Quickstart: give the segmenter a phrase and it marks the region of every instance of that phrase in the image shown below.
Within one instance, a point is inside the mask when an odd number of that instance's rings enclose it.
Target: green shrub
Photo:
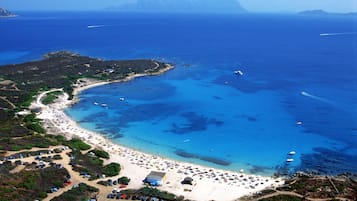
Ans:
[[[167,200],[178,200],[175,195],[171,194],[167,192],[162,192],[155,188],[147,187],[145,187],[140,189],[136,192],[140,192],[138,193],[143,194],[147,196],[153,196],[161,198]]]
[[[43,199],[47,197],[47,193],[46,192],[43,192],[39,193],[38,197],[41,199]]]
[[[80,150],[87,150],[91,148],[91,146],[83,142],[82,140],[78,139],[73,139],[69,141],[67,142],[69,143],[67,143],[70,148]]]
[[[24,96],[24,100],[21,104],[20,102],[20,107],[24,108],[28,108],[35,99],[34,97],[36,94],[36,92],[32,92],[26,96],[25,98]]]
[[[63,182],[58,180],[52,182],[54,186],[62,188],[63,186]]]
[[[62,143],[66,141],[66,138],[64,136],[60,135],[56,135],[55,138],[59,143]]]
[[[77,201],[81,200],[87,201],[89,196],[91,196],[93,192],[97,192],[99,191],[98,189],[87,185],[81,182],[77,188],[73,188],[70,190],[65,192],[59,196],[52,199],[54,201],[64,201],[62,200],[71,201]]]
[[[33,145],[31,144],[26,144],[26,146],[25,144],[23,148],[26,149],[32,149],[33,147]]]
[[[53,100],[56,100],[60,94],[61,94],[63,93],[59,91],[55,91],[55,92],[48,93],[44,99],[43,98],[42,103],[46,105],[51,104],[55,101]]]
[[[57,148],[53,150],[55,151],[53,152],[57,153],[61,153],[62,151],[62,150]]]
[[[129,178],[124,176],[125,177],[122,177],[118,179],[118,183],[121,184],[128,185],[130,181],[130,179]]]
[[[89,161],[90,165],[96,166],[94,165],[98,166],[102,166],[103,164],[103,160],[102,160],[98,158],[90,158]]]
[[[302,201],[302,199],[301,198],[289,195],[278,195],[273,197],[265,199],[260,199],[260,201],[280,201],[284,200],[285,201],[285,200],[292,201]]]
[[[104,186],[108,186],[109,185],[107,181],[99,181],[96,183]]]
[[[30,114],[24,117],[24,122],[29,123],[37,122],[36,121],[36,115],[33,113]]]
[[[45,129],[38,123],[30,123],[32,124],[28,124],[27,127],[29,129],[34,131],[38,133],[45,133]]]
[[[53,158],[55,160],[61,160],[63,158],[61,156],[57,154],[58,155],[54,155]]]
[[[27,177],[23,183],[22,186],[27,189],[35,189],[36,187],[36,177],[32,175],[28,177]]]
[[[120,164],[116,163],[111,163],[103,167],[103,174],[105,174],[105,175],[110,177],[118,175],[121,169]]]
[[[13,145],[10,147],[10,151],[19,151],[23,148],[22,147],[17,145]]]
[[[109,153],[106,153],[108,152],[101,150],[95,149],[89,152],[93,152],[97,157],[108,159],[109,159]]]

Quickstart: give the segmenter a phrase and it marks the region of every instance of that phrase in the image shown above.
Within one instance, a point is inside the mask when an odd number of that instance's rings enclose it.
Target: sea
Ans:
[[[43,54],[53,51],[66,50],[103,59],[152,59],[173,64],[175,68],[159,76],[147,76],[123,83],[110,84],[89,89],[79,94],[80,102],[67,109],[66,113],[83,127],[100,133],[115,143],[141,151],[180,161],[189,162],[214,168],[236,171],[242,169],[246,172],[265,175],[280,174],[290,174],[297,171],[304,171],[332,175],[348,172],[357,174],[357,18],[344,16],[310,16],[279,14],[243,14],[239,15],[197,14],[157,14],[98,12],[19,12],[16,18],[0,18],[0,64],[9,64],[41,59]]]

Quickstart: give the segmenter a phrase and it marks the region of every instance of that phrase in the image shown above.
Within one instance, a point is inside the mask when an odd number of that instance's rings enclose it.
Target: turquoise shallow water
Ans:
[[[175,79],[176,75],[185,74],[191,70],[186,67],[179,67],[173,71],[159,77],[145,77],[126,83],[112,84],[87,90],[79,96],[83,101],[69,110],[69,114],[79,120],[90,123],[83,124],[100,132],[105,133],[117,143],[143,151],[180,160],[193,162],[209,166],[234,170],[238,170],[242,168],[261,173],[270,174],[278,168],[285,167],[292,171],[301,162],[300,158],[302,153],[311,153],[315,147],[333,147],[338,149],[346,146],[342,143],[311,133],[306,133],[304,127],[296,124],[297,120],[284,107],[284,99],[279,92],[265,90],[254,93],[243,93],[231,86],[229,82],[222,85],[213,82],[216,76],[209,77],[205,76],[201,79]],[[298,153],[293,157],[295,161],[286,166],[287,152],[294,150]],[[95,102],[108,104],[108,109],[92,104]],[[231,76],[235,79],[246,79],[231,72]],[[204,157],[211,157],[210,160]],[[124,101],[119,100],[124,97]],[[181,157],[183,152],[185,157]],[[227,163],[222,165],[222,161]]]
[[[245,169],[254,173],[267,174],[299,170],[316,171],[327,174],[336,174],[347,171],[357,172],[357,85],[356,34],[328,36],[320,36],[321,33],[356,33],[357,22],[354,18],[334,17],[313,17],[286,15],[155,15],[104,13],[84,13],[21,13],[20,17],[0,20],[1,39],[0,54],[0,64],[15,63],[36,59],[46,52],[66,49],[90,56],[111,59],[155,58],[175,64],[175,69],[161,76],[140,78],[126,83],[113,84],[90,89],[80,94],[81,101],[66,112],[84,127],[100,132],[120,144],[144,151],[176,159],[232,170]],[[292,150],[297,152],[292,163],[286,164],[287,153]],[[108,104],[108,108],[94,105],[95,102]],[[235,70],[242,70],[243,76],[235,75]],[[106,25],[89,29],[88,25]],[[302,125],[296,125],[297,121],[303,121]]]

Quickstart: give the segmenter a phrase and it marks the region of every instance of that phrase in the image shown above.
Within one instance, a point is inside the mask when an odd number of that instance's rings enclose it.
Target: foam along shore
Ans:
[[[121,164],[122,168],[120,175],[128,176],[131,180],[128,188],[132,188],[136,189],[144,186],[142,180],[152,171],[159,171],[166,172],[166,179],[164,185],[158,188],[178,195],[182,195],[187,199],[204,201],[205,200],[220,200],[225,201],[234,200],[240,197],[258,192],[266,188],[278,186],[283,184],[283,178],[276,178],[245,174],[241,172],[234,172],[223,170],[187,163],[175,161],[170,159],[148,154],[115,144],[98,133],[81,128],[75,121],[65,114],[64,109],[74,103],[77,99],[68,100],[68,94],[64,94],[57,99],[56,102],[50,105],[43,105],[40,100],[49,92],[62,89],[55,89],[40,94],[31,106],[33,108],[41,108],[41,112],[38,114],[38,118],[42,119],[44,123],[44,127],[51,133],[62,134],[69,139],[76,136],[92,146],[105,150],[110,154],[110,162],[116,162]],[[97,86],[110,83],[111,82],[103,82],[87,80],[77,85],[74,91],[75,95],[86,89]],[[194,181],[194,185],[189,187],[182,185],[181,182],[186,177],[192,177]],[[137,74],[120,81],[129,80],[139,76],[143,76],[145,74]],[[165,70],[168,70],[173,67],[169,67]]]

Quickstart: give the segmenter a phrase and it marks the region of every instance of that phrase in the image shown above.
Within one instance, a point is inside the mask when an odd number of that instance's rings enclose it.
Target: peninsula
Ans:
[[[153,60],[104,60],[85,56],[65,51],[47,53],[42,60],[10,65],[0,66],[0,176],[3,180],[0,184],[0,199],[5,200],[67,200],[74,198],[78,200],[109,200],[114,199],[149,200],[153,198],[164,200],[235,200],[241,197],[248,200],[257,200],[279,196],[290,189],[279,189],[286,182],[281,178],[246,174],[242,172],[233,172],[176,161],[145,153],[117,145],[99,134],[82,128],[74,121],[64,113],[64,109],[77,101],[76,95],[83,90],[99,85],[130,80],[140,76],[159,75],[173,68],[173,65]],[[353,199],[357,197],[355,180],[346,177],[349,183],[337,182],[328,178],[326,185],[330,180],[335,186],[333,196],[340,196],[349,199]],[[303,184],[295,185],[296,181],[286,180],[287,184],[300,190],[288,195],[298,199],[307,192],[300,189]],[[154,182],[149,176],[153,176]],[[254,195],[259,197],[249,197]]]

